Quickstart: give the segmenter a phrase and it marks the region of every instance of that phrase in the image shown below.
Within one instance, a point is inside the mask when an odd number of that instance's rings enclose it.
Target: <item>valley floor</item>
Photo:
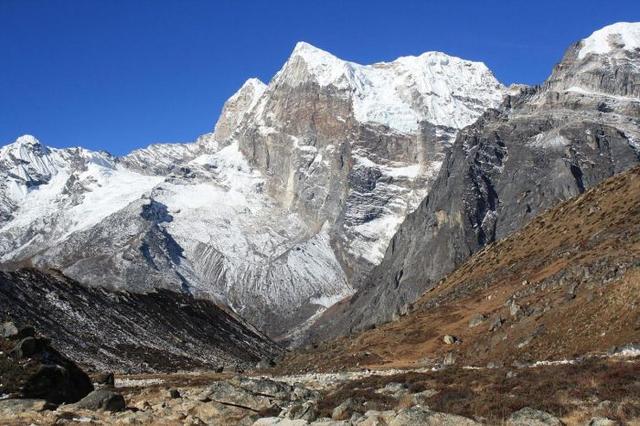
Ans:
[[[74,404],[62,405],[55,410],[11,409],[0,402],[0,424],[14,425],[43,424],[173,424],[265,425],[269,424],[296,425],[310,424],[339,425],[476,424],[545,424],[587,425],[640,424],[640,359],[637,352],[629,351],[617,355],[556,363],[513,367],[477,368],[455,366],[400,370],[370,370],[365,368],[355,371],[295,375],[274,375],[265,370],[259,374],[238,375],[208,372],[117,376],[114,389],[125,397],[126,409],[121,412],[91,411],[77,408]],[[526,423],[535,420],[543,423]]]

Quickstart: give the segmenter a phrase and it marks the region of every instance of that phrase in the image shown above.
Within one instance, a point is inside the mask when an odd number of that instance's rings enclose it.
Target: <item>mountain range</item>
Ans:
[[[63,310],[66,317],[88,318],[77,300],[97,300],[102,309],[122,303],[101,293],[120,294],[144,313],[146,303],[169,303],[171,293],[187,307],[208,303],[228,327],[221,331],[255,343],[256,350],[243,363],[279,352],[264,335],[289,346],[341,336],[405,316],[423,293],[434,288],[475,253],[523,228],[539,214],[640,163],[640,23],[619,23],[604,28],[571,46],[542,86],[503,86],[485,65],[434,52],[368,65],[348,62],[301,41],[269,84],[251,78],[226,102],[213,131],[190,143],[151,145],[121,157],[79,148],[52,149],[27,134],[0,149],[0,264],[9,271],[2,279],[6,291],[31,283],[25,299],[37,304],[37,284],[65,300],[64,292],[88,292],[85,297],[66,304],[52,304],[38,316],[50,316],[49,327]],[[242,343],[216,359],[241,359]],[[49,279],[24,268],[54,271]],[[151,335],[146,335],[135,344],[153,346]],[[5,307],[11,317],[25,315],[10,305]],[[72,347],[73,337],[65,336],[65,345]]]

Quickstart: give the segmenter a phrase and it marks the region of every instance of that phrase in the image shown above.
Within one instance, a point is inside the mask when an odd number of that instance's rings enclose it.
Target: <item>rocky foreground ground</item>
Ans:
[[[640,424],[640,348],[633,346],[613,350],[610,354],[560,362],[540,362],[529,364],[470,366],[435,364],[417,369],[361,369],[322,374],[280,375],[274,367],[245,373],[225,372],[196,372],[169,374],[128,375],[98,374],[89,376],[50,346],[47,340],[36,335],[32,329],[12,330],[6,323],[2,326],[14,335],[9,339],[1,339],[0,368],[0,425],[101,424],[218,425],[462,425],[489,424],[526,425],[594,425]]]

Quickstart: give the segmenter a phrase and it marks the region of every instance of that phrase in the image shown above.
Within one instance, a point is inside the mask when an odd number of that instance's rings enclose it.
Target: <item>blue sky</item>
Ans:
[[[640,0],[522,1],[475,0],[471,1],[348,1],[328,0],[318,1],[80,0],[0,0],[0,146],[25,133],[33,134],[47,145],[60,147],[80,145],[121,154],[150,143],[189,141],[213,128],[223,103],[247,78],[255,76],[267,82],[283,64],[297,40],[304,40],[354,62],[369,63],[434,50],[486,63],[503,83],[521,82],[533,84],[542,82],[569,45],[605,25],[619,21],[640,21]]]

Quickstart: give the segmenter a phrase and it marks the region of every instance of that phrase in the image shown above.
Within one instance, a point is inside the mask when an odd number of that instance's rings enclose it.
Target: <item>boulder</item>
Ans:
[[[620,424],[616,421],[608,418],[602,417],[593,417],[595,418],[591,418],[587,425],[590,426],[617,426]]]
[[[300,404],[294,404],[288,411],[286,417],[292,420],[296,420],[300,419],[309,422],[315,421],[318,416],[317,408],[315,403],[310,401],[305,402]]]
[[[168,392],[168,396],[172,399],[176,399],[181,398],[181,396],[180,392],[176,389],[170,389]]]
[[[279,400],[287,400],[291,399],[291,396],[294,389],[292,386],[286,383],[265,378],[253,378],[241,376],[231,379],[229,382],[235,385],[255,394],[266,395]]]
[[[405,383],[391,382],[386,384],[383,388],[376,390],[376,393],[391,395],[398,398],[407,393],[408,393],[408,387]]]
[[[233,424],[233,425],[252,424],[256,419],[252,418],[256,413],[248,409],[231,405],[226,405],[212,401],[205,403],[199,403],[187,411],[196,418],[202,422],[194,424],[220,425]],[[189,422],[174,422],[177,424],[184,424]],[[173,409],[168,410],[173,411]]]
[[[118,393],[105,389],[99,389],[92,392],[79,401],[76,405],[78,408],[90,410],[101,410],[115,412],[123,411],[126,407],[125,401],[122,395]]]
[[[480,313],[476,314],[470,319],[469,324],[469,328],[473,328],[478,326],[482,324],[488,318],[484,315]]]
[[[255,393],[229,381],[220,381],[214,383],[201,394],[198,399],[204,402],[213,401],[218,403],[243,407],[258,412],[270,410],[274,408],[273,396],[259,393]]]
[[[105,374],[98,375],[96,378],[96,383],[102,385],[113,387],[115,385],[115,381],[114,374],[112,373],[103,373]]]
[[[299,401],[302,400],[319,400],[321,396],[319,392],[305,387],[300,383],[294,383],[293,388],[290,394],[290,399]]]
[[[54,404],[73,403],[81,399],[94,389],[89,377],[72,361],[52,348],[46,338],[30,336],[33,332],[33,327],[25,327],[13,336],[11,341],[1,336],[3,348],[9,346],[15,341],[13,349],[4,353],[0,352],[0,372],[2,392],[19,398],[30,399],[42,399]],[[1,326],[5,332],[9,328],[6,323]]]
[[[354,412],[358,409],[358,405],[354,399],[349,398],[339,405],[340,406],[335,407],[332,413],[332,420],[346,420],[350,418]]]
[[[457,340],[455,336],[449,335],[445,335],[443,338],[443,342],[448,345],[450,345],[456,343]]]
[[[18,334],[18,330],[16,326],[15,326],[13,322],[8,321],[1,324],[0,325],[0,337],[9,338],[16,336]]]
[[[88,376],[74,364],[61,365],[59,364],[45,364],[39,366],[35,373],[26,380],[21,391],[22,396],[30,398],[42,398],[53,403],[74,402],[88,394],[93,388],[90,380]]]
[[[511,415],[507,420],[506,425],[509,426],[561,426],[563,423],[556,417],[549,413],[539,410],[534,409],[529,407],[525,407]]]
[[[388,426],[406,426],[413,425],[436,426],[473,426],[480,425],[480,423],[468,418],[457,415],[431,411],[421,407],[412,407],[410,408],[400,410],[395,417],[388,422]]]
[[[37,412],[46,410],[55,409],[57,406],[42,399],[7,399],[3,400],[0,400],[0,416],[5,417],[13,417],[22,413],[29,412]]]
[[[41,351],[43,347],[47,344],[46,340],[32,337],[25,337],[17,343],[15,347],[9,352],[11,356],[16,359],[28,358],[37,353]]]
[[[21,328],[15,336],[12,337],[15,339],[23,339],[29,337],[34,337],[36,336],[36,332],[33,326],[26,326]]]

